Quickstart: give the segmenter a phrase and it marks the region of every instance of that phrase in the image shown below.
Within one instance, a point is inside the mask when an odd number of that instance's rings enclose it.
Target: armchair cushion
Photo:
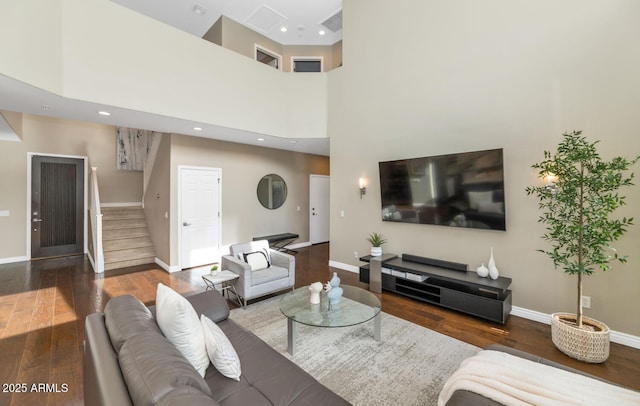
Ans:
[[[281,279],[286,279],[289,275],[289,270],[285,268],[276,266],[271,266],[264,269],[253,271],[251,281],[252,286],[261,285],[265,283]]]

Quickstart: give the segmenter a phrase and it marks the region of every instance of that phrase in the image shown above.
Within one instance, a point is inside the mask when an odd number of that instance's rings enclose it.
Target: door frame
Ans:
[[[177,165],[177,194],[178,198],[177,207],[177,223],[175,223],[178,229],[178,242],[177,246],[178,262],[178,271],[183,270],[182,263],[182,245],[183,241],[182,212],[182,202],[183,198],[182,193],[182,170],[195,170],[218,171],[220,178],[218,189],[219,193],[218,194],[219,220],[218,225],[218,250],[221,256],[222,238],[222,168],[203,166]]]
[[[330,179],[331,179],[330,175],[310,174],[309,177],[309,240],[310,244],[314,244],[314,241],[312,241],[312,237],[313,233],[312,228],[313,221],[312,220],[312,207],[313,203],[311,199],[313,183],[311,180],[313,178],[321,178],[329,180],[329,189],[330,187]],[[330,241],[330,206],[331,202],[329,199],[327,210],[328,210],[327,214],[326,219],[329,230],[328,241]]]
[[[59,158],[67,158],[81,160],[83,161],[83,168],[84,176],[83,183],[84,187],[83,206],[83,234],[84,238],[83,249],[83,254],[87,255],[88,249],[88,156],[82,156],[44,153],[31,152],[27,152],[27,189],[26,233],[26,252],[27,261],[32,259],[31,245],[32,195],[31,185],[32,179],[32,157],[37,156]]]

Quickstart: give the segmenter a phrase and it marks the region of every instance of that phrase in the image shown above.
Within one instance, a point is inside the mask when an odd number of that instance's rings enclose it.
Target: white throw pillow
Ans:
[[[163,333],[175,346],[182,354],[194,367],[203,378],[210,363],[206,349],[204,335],[197,313],[189,301],[184,297],[160,282],[157,287],[156,304],[156,321]]]
[[[241,370],[240,361],[236,352],[231,343],[222,330],[211,320],[204,315],[201,315],[201,323],[205,338],[206,348],[210,359],[216,369],[224,376],[238,381],[240,380]]]
[[[248,263],[252,270],[253,271],[264,269],[268,268],[270,265],[267,256],[264,252],[260,251],[253,252],[244,254],[244,259],[246,263]]]

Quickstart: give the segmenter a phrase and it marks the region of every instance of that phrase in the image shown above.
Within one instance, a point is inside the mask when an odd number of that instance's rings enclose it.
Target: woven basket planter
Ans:
[[[552,341],[558,349],[567,355],[578,360],[591,363],[602,363],[609,357],[610,343],[610,330],[608,326],[596,320],[583,316],[583,324],[589,325],[593,327],[594,331],[580,329],[575,326],[576,315],[568,313],[555,313],[551,315],[551,323]]]

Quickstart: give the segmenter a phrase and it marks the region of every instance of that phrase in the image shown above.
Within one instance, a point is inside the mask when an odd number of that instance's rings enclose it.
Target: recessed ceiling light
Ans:
[[[292,144],[296,144],[297,142],[297,140],[290,140],[289,143]]]
[[[198,131],[202,131],[202,128],[200,127],[193,127],[193,130]]]
[[[319,30],[319,35],[323,36],[324,34],[325,36],[325,31],[323,30]]]
[[[283,26],[280,28],[281,33],[282,32],[287,32],[287,27]]]
[[[41,106],[44,111],[48,111],[49,107],[48,105],[43,105]]]
[[[261,142],[265,140],[264,138],[259,138],[256,140]]]
[[[98,111],[98,114],[105,116],[110,116],[111,114],[110,112],[106,111]]]

